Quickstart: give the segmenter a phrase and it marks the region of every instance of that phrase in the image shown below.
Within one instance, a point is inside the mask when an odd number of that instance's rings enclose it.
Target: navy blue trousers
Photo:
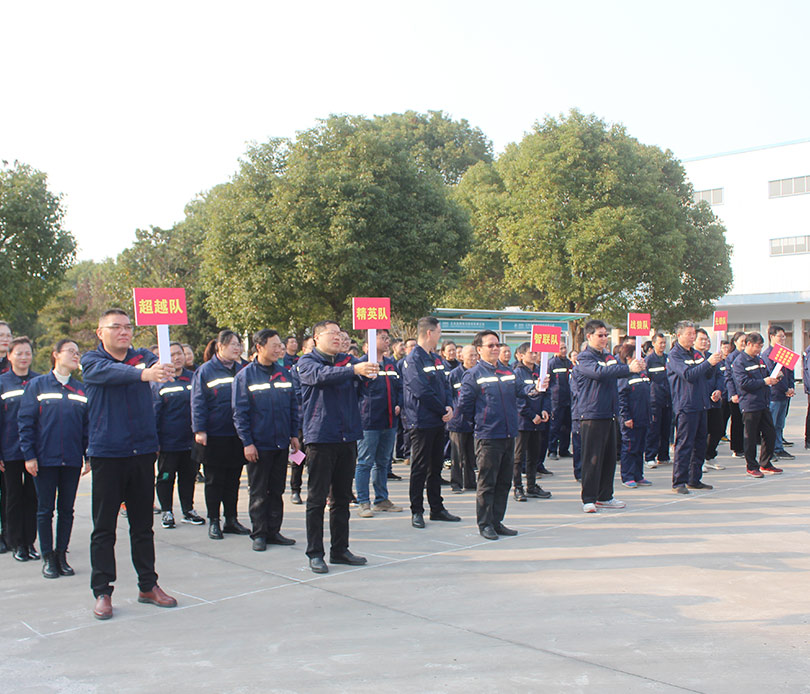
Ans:
[[[648,432],[646,427],[637,427],[629,428],[622,424],[621,429],[622,443],[621,448],[620,467],[622,482],[637,481],[643,480],[643,469],[644,449],[647,439]]]
[[[650,425],[647,431],[647,435],[645,457],[647,461],[659,460],[660,461],[670,461],[669,453],[672,419],[672,407],[662,407],[651,404],[650,411]]]
[[[81,472],[81,466],[39,466],[37,475],[34,479],[38,498],[37,513],[37,526],[42,556],[55,550],[67,551],[73,526],[75,500]],[[53,515],[57,510],[56,537],[56,545],[54,548]]]
[[[569,451],[569,444],[571,432],[571,404],[555,408],[550,423],[549,433],[548,452],[553,453],[567,454]]]
[[[676,435],[674,453],[673,478],[673,487],[700,482],[702,475],[702,467],[705,457],[707,442],[707,414],[705,410],[700,412],[677,412],[675,416],[676,426]]]

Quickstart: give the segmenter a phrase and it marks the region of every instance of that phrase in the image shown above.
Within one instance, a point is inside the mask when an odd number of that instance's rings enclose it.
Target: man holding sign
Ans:
[[[796,458],[785,450],[783,432],[790,400],[795,394],[795,381],[793,367],[781,369],[783,376],[770,390],[770,409],[775,431],[775,445],[774,454],[781,459],[792,460]],[[784,347],[786,336],[785,330],[781,326],[771,325],[768,331],[770,346],[761,353],[769,373],[773,372],[777,365],[784,362],[776,361],[777,353],[784,353],[786,357],[795,356],[794,365],[798,362],[799,355]]]
[[[93,615],[99,619],[110,619],[113,613],[111,599],[116,573],[114,549],[119,508],[123,501],[127,505],[132,561],[138,575],[139,601],[166,607],[176,607],[177,601],[164,593],[157,583],[153,530],[154,470],[155,455],[159,447],[150,382],[163,383],[173,380],[174,368],[170,363],[160,364],[150,351],[132,348],[133,327],[126,312],[120,309],[109,309],[99,319],[97,335],[101,342],[98,348],[83,355],[81,362],[88,400],[90,428],[87,453],[92,468],[92,510],[94,527],[91,538],[91,585],[96,601]]]
[[[734,379],[738,387],[739,403],[742,414],[744,430],[744,444],[747,472],[750,477],[761,478],[765,475],[780,474],[782,470],[773,466],[771,459],[773,455],[775,439],[775,432],[769,406],[770,400],[770,388],[775,386],[782,374],[768,375],[767,367],[761,355],[764,340],[758,332],[752,332],[746,336],[744,350],[734,362],[733,367]],[[762,441],[759,458],[757,463],[756,448],[761,435]]]
[[[625,508],[625,504],[613,497],[613,483],[615,475],[617,443],[616,438],[616,414],[618,410],[618,379],[644,370],[644,363],[638,359],[634,359],[627,365],[620,364],[610,352],[606,351],[609,335],[607,327],[603,321],[594,319],[585,324],[585,334],[588,345],[579,355],[573,373],[577,402],[576,415],[580,423],[582,470],[582,490],[581,495],[584,513],[595,513],[598,508],[615,509]]]

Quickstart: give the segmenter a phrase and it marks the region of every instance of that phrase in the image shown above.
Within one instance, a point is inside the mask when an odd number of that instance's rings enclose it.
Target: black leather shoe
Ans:
[[[688,494],[690,493],[688,489],[687,489],[685,485],[681,485],[673,487],[673,491],[676,493],[681,494]]]
[[[545,475],[549,476],[553,476],[555,474],[551,471],[549,470],[542,464],[538,466],[537,470],[537,474]]]
[[[53,579],[60,577],[56,561],[55,552],[52,551],[45,554],[43,558],[42,574],[44,578]]]
[[[22,546],[18,546],[15,550],[13,554],[14,559],[18,561],[24,562],[29,560],[29,556],[27,547]]]
[[[572,454],[568,451],[562,451],[560,452],[559,453],[559,458],[573,457],[572,456]]]
[[[462,488],[456,485],[452,485],[454,486],[451,486],[451,493],[456,494],[461,494],[465,491]]]
[[[325,574],[329,572],[329,568],[322,557],[311,557],[309,561],[310,568],[314,573],[321,574]]]
[[[244,526],[235,518],[227,518],[221,532],[228,534],[247,535],[250,535],[250,530]]]
[[[291,493],[290,501],[292,504],[299,505],[303,503],[301,497],[300,492],[295,491]]]
[[[27,550],[28,552],[29,559],[34,560],[38,560],[42,557],[36,550],[33,544],[29,545]]]
[[[507,527],[502,524],[497,524],[493,526],[495,531],[499,536],[514,536],[518,535],[518,531],[511,529]]]
[[[706,484],[701,481],[700,481],[693,484],[689,484],[685,485],[690,489],[699,490],[709,490],[713,489],[713,485]]]
[[[403,478],[392,471],[387,474],[387,479],[391,480],[398,481],[402,479]]]
[[[340,555],[330,555],[330,563],[335,564],[343,564],[355,566],[365,565],[367,562],[367,558],[352,554],[348,549]]]
[[[488,540],[497,540],[499,537],[492,525],[482,527],[479,531],[481,536]]]
[[[75,575],[75,571],[70,566],[66,559],[67,550],[58,550],[55,552],[56,558],[57,569],[60,575],[65,576],[71,576]]]
[[[526,502],[527,500],[526,494],[524,492],[522,487],[516,486],[514,489],[514,497],[516,501],[521,502]]]
[[[551,498],[552,494],[538,486],[527,490],[526,495],[531,498],[537,498],[546,499]]]
[[[267,546],[267,540],[263,537],[255,537],[252,542],[252,547],[253,551],[262,552],[266,550]]]
[[[424,517],[422,513],[414,513],[412,516],[412,526],[416,528],[425,528],[425,524]]]
[[[283,536],[280,532],[272,534],[267,538],[267,544],[283,545],[287,546],[296,544],[296,540],[294,539]]]
[[[457,522],[462,519],[458,516],[454,515],[450,513],[445,509],[441,509],[440,511],[436,512],[431,511],[429,516],[430,520],[435,521],[440,521]]]
[[[213,518],[209,520],[209,525],[208,534],[210,539],[217,540],[223,540],[223,535],[222,530],[220,526],[220,521],[218,518],[214,519]]]

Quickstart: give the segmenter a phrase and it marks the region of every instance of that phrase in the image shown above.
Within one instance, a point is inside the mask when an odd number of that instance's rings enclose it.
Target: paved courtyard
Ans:
[[[333,567],[328,575],[316,576],[308,570],[304,553],[304,507],[287,505],[284,532],[298,540],[296,547],[270,547],[266,553],[252,553],[249,538],[229,536],[222,542],[209,541],[204,527],[179,524],[173,531],[155,527],[160,586],[180,600],[179,608],[168,610],[138,603],[124,520],[120,525],[114,619],[106,623],[93,620],[89,587],[90,479],[82,479],[70,558],[77,577],[47,581],[40,576],[40,562],[16,563],[8,553],[0,558],[0,692],[318,692],[322,691],[487,692],[804,692],[810,692],[810,452],[803,449],[804,397],[793,406],[786,432],[798,459],[784,464],[785,474],[761,480],[745,478],[743,461],[731,458],[723,443],[720,460],[728,469],[705,474],[714,491],[677,496],[670,491],[670,466],[648,472],[653,487],[631,491],[617,485],[617,497],[628,502],[627,510],[583,515],[568,459],[548,463],[556,475],[541,482],[554,498],[509,504],[506,522],[521,535],[489,543],[478,536],[474,520],[474,494],[446,495],[447,508],[463,517],[462,524],[430,523],[424,531],[410,528],[408,512],[360,519],[353,510],[351,550],[370,558],[365,568]],[[407,466],[395,466],[406,479],[390,485],[394,502],[407,505]],[[243,479],[239,510],[245,524],[247,495]],[[196,485],[197,508],[204,512],[202,486]]]

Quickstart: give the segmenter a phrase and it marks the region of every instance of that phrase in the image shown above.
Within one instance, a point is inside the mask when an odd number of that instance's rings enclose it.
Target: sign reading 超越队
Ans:
[[[135,315],[135,321],[138,326],[159,325],[184,325],[188,323],[185,289],[179,288],[134,288],[133,292]]]

